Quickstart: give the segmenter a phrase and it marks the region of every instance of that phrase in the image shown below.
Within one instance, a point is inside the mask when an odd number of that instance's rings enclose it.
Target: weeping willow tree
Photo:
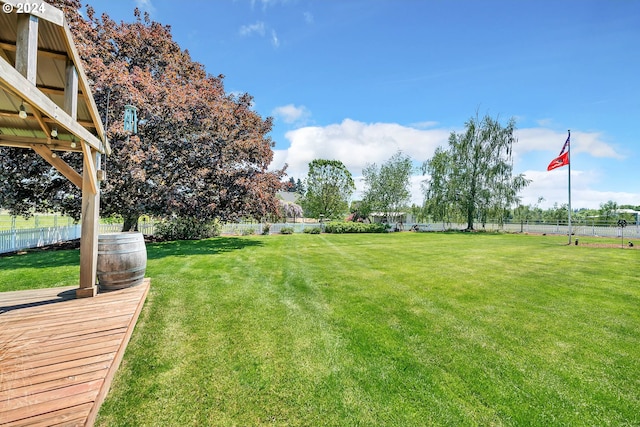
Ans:
[[[429,176],[424,185],[425,203],[430,215],[443,220],[450,215],[460,215],[466,218],[467,230],[473,230],[476,218],[484,221],[491,213],[502,219],[504,212],[519,201],[518,193],[530,183],[522,174],[514,176],[512,159],[513,145],[517,142],[514,136],[515,122],[513,118],[504,126],[496,119],[486,116],[481,120],[477,115],[466,122],[464,133],[450,133],[447,149],[439,148],[431,159],[423,163],[421,172]]]

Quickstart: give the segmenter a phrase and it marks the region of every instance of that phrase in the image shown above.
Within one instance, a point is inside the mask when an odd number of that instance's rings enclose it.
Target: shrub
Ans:
[[[294,231],[293,227],[283,227],[280,231],[281,234],[293,234],[294,232]]]
[[[115,214],[113,214],[107,217],[102,217],[100,218],[100,222],[106,224],[122,224],[124,221],[121,215]]]
[[[262,235],[269,235],[271,224],[267,224],[269,223],[265,224],[264,224],[263,228]]]
[[[325,225],[325,232],[330,233],[338,234],[345,233],[382,233],[387,231],[387,226],[384,224],[371,224],[355,222],[331,222]]]
[[[242,230],[241,234],[242,236],[246,236],[255,234],[255,231],[257,231],[253,228],[246,228]]]
[[[318,227],[307,227],[309,228],[304,228],[303,232],[307,234],[319,234],[321,233],[321,229]]]
[[[175,217],[157,224],[155,235],[161,240],[195,240],[207,238],[220,235],[221,229],[221,225],[218,220],[210,221],[206,221],[193,217]]]

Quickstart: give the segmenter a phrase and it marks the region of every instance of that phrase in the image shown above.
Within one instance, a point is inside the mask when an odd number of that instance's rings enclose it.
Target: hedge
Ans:
[[[325,232],[338,234],[345,233],[383,233],[387,231],[387,226],[384,224],[380,224],[374,223],[372,224],[355,222],[330,222],[325,225]]]

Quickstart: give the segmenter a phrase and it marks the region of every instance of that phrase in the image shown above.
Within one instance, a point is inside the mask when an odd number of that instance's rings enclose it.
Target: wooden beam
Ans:
[[[94,99],[91,93],[87,77],[81,62],[80,57],[73,41],[73,38],[70,29],[65,21],[63,27],[62,25],[63,38],[67,44],[67,48],[69,55],[76,67],[76,71],[78,75],[78,82],[79,88],[83,94],[90,115],[96,127],[96,131],[100,140],[104,141],[102,153],[109,155],[111,154],[111,149],[106,136],[105,130]]]
[[[0,146],[18,148],[27,148],[31,149],[34,143],[40,143],[48,146],[47,139],[42,138],[22,137],[10,135],[5,135],[1,134],[0,137]]]
[[[57,51],[39,48],[38,51],[38,55],[58,60],[65,61],[69,58],[66,52]],[[5,41],[0,41],[0,50],[14,52],[16,51],[16,45]]]
[[[44,122],[43,118],[39,111],[36,109],[32,109],[33,111],[33,115],[38,122],[41,128],[45,134],[47,139],[47,143],[50,144],[51,142],[51,130],[48,125],[48,124]]]
[[[35,86],[37,74],[38,29],[38,17],[28,14],[18,14],[17,25],[17,33],[15,67],[17,71]]]
[[[37,17],[45,20],[59,26],[62,26],[64,22],[64,15],[62,11],[44,2],[26,2],[22,0],[0,0],[0,3],[12,5],[14,12],[24,11],[25,5],[29,3],[31,7],[29,13]]]
[[[105,149],[103,143],[94,135],[75,121],[44,94],[34,85],[31,84],[6,61],[0,58],[0,82],[6,87],[11,88],[11,91],[37,109],[44,115],[52,118],[62,127],[66,129],[80,140],[84,140],[94,149],[103,153]],[[97,124],[102,124],[98,120]]]
[[[84,166],[83,179],[85,183],[89,182],[92,193],[98,193],[97,166],[97,157],[95,153],[93,153],[91,148],[86,142],[82,141],[80,142],[84,156],[84,160],[83,164]]]
[[[80,258],[80,278],[79,289],[75,290],[77,298],[92,297],[97,294],[97,262],[98,246],[99,224],[99,203],[100,195],[98,189],[94,190],[91,182],[95,182],[95,169],[97,153],[90,149],[89,155],[85,154],[85,166],[83,170],[82,204],[81,223]],[[83,147],[89,148],[87,144],[83,142]],[[94,166],[92,167],[87,167],[87,163]]]
[[[50,164],[54,167],[75,185],[82,190],[84,184],[83,179],[78,172],[77,172],[63,160],[57,156],[54,157],[54,154],[46,145],[32,144],[31,148]]]
[[[17,114],[15,111],[0,110],[0,117],[6,117],[15,118]],[[95,126],[93,122],[78,120],[77,123],[84,127],[89,127],[91,128]],[[52,118],[42,116],[42,120],[47,124],[56,123]],[[23,120],[34,120],[36,115],[29,114],[28,113],[28,117]]]
[[[43,93],[55,95],[63,95],[65,94],[65,90],[60,88],[49,86],[42,85],[38,84],[37,86]],[[78,94],[83,96],[82,92],[78,90]],[[96,126],[92,124],[92,126],[94,126],[95,127]]]
[[[77,121],[77,123],[84,127],[95,128],[95,124],[92,122],[84,121],[81,120]],[[47,123],[56,123],[55,120],[51,119],[52,118],[45,117],[44,120]]]
[[[64,93],[64,109],[66,113],[70,115],[73,120],[77,122],[78,94],[78,75],[75,67],[72,61],[67,61],[66,68],[66,79]]]
[[[6,50],[3,46],[3,43],[0,43],[0,57],[7,61],[8,62],[10,61],[8,55],[6,54]],[[15,51],[15,45],[13,50]]]
[[[43,3],[44,7],[59,13],[59,16],[53,17],[44,14],[34,13],[34,15],[41,17],[59,26],[61,30],[61,34],[67,45],[68,52],[61,52],[42,49],[38,50],[38,54],[61,60],[66,60],[71,59],[76,66],[76,71],[78,75],[79,93],[84,98],[93,121],[91,127],[96,128],[99,139],[104,140],[105,150],[106,154],[111,154],[111,147],[106,139],[105,132],[95,101],[90,94],[88,80],[81,63],[79,55],[73,41],[72,35],[61,12],[45,3]],[[0,44],[0,48],[9,51],[16,51],[16,46],[3,40]],[[8,3],[15,6],[21,1],[0,0],[0,3]],[[55,88],[43,88],[42,91],[46,93],[54,93]],[[5,55],[5,60],[9,62]]]
[[[81,147],[76,142],[76,147],[70,147],[71,142],[60,140],[51,140],[51,144],[47,142],[47,139],[43,138],[22,137],[10,135],[0,135],[0,146],[18,148],[22,148],[31,149],[33,145],[45,145],[50,151],[71,152],[83,153]]]

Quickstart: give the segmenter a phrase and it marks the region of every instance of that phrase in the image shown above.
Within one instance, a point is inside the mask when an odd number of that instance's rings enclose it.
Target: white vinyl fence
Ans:
[[[233,224],[226,224],[222,225],[221,234],[224,235],[236,235],[259,234],[266,234],[265,231],[268,224],[256,223],[235,223]],[[268,234],[279,234],[283,228],[292,228],[295,233],[303,233],[305,229],[318,228],[322,228],[322,224],[316,223],[274,223],[268,225]]]
[[[491,223],[487,223],[483,226],[480,222],[473,225],[476,230],[499,231],[517,233],[528,233],[558,235],[568,235],[568,223],[562,223],[553,224],[545,223],[528,223],[507,223],[503,224]],[[624,228],[613,226],[604,226],[585,224],[572,224],[572,234],[576,236],[607,237],[623,237],[631,239],[636,239],[640,238],[640,225],[636,224],[629,225]],[[462,230],[466,228],[468,224],[456,223],[423,223],[422,224],[403,224],[403,230],[409,230],[415,225],[421,231],[433,231]]]
[[[6,253],[30,248],[39,247],[80,238],[81,232],[80,224],[75,224],[70,226],[22,229],[18,229],[4,230],[0,231],[0,253]]]
[[[0,253],[7,253],[32,248],[40,247],[81,238],[81,228],[80,223],[66,226],[20,229],[0,230]],[[475,228],[479,230],[545,234],[568,235],[568,224],[543,224],[515,223],[501,224],[486,224],[475,224]],[[572,233],[576,236],[609,237],[623,237],[630,240],[640,239],[640,226],[636,224],[624,228],[609,226],[601,226],[580,224],[572,226]],[[236,235],[265,234],[266,224],[256,223],[239,223],[235,224],[224,224],[221,231],[221,235]],[[410,230],[415,226],[418,231],[430,231],[461,230],[466,228],[466,224],[446,223],[403,224],[404,231]],[[323,224],[315,223],[275,223],[269,225],[269,234],[279,234],[284,227],[293,228],[294,233],[300,233],[309,228],[322,228]],[[122,224],[100,224],[100,233],[117,232],[122,229]],[[154,235],[154,223],[139,223],[139,231],[146,235]]]
[[[81,238],[81,224],[74,224],[66,226],[20,229],[0,230],[0,254],[45,246]],[[222,235],[237,235],[264,234],[266,224],[254,223],[238,223],[236,224],[224,224],[221,231]],[[278,223],[269,225],[269,234],[279,234],[283,228],[288,227],[293,229],[295,233],[301,233],[307,228],[320,228],[322,224],[296,223]],[[99,233],[120,232],[123,224],[100,224]],[[154,224],[141,222],[139,226],[139,231],[146,235],[154,235]]]
[[[0,230],[0,253],[5,253],[40,247],[73,240],[81,237],[81,224],[74,224],[65,226],[21,229]],[[122,224],[99,224],[99,233],[118,232],[122,230]],[[140,231],[146,234],[153,231],[152,225],[141,225]]]

